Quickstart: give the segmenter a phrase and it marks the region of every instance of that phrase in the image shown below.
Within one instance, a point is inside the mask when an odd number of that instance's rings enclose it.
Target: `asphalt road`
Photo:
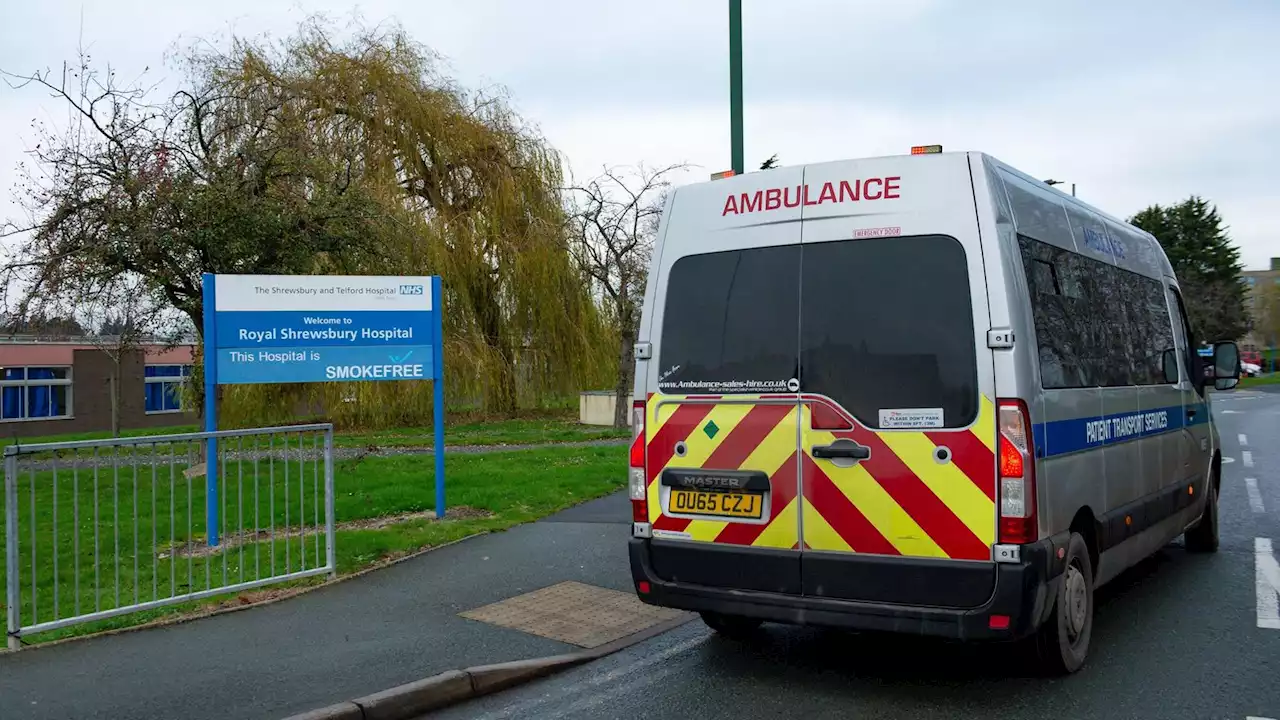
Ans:
[[[1271,539],[1280,558],[1280,394],[1242,391],[1215,395],[1213,405],[1226,459],[1221,501],[1222,545],[1217,555],[1190,555],[1175,543],[1099,591],[1092,651],[1087,666],[1071,678],[1036,678],[1016,656],[997,646],[972,646],[908,637],[876,637],[769,625],[757,639],[736,643],[716,636],[697,621],[608,658],[555,677],[445,711],[433,717],[478,719],[517,718],[732,718],[739,720],[776,717],[887,719],[943,718],[1116,719],[1280,718],[1280,630],[1259,627],[1267,602],[1255,579],[1257,538]]]

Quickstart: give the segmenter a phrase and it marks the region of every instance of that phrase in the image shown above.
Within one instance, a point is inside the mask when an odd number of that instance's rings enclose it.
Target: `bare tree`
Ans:
[[[0,224],[0,237],[22,238],[0,272],[0,291],[17,296],[8,303],[24,318],[38,312],[41,305],[60,303],[113,286],[123,275],[137,276],[198,325],[201,314],[201,272],[303,273],[349,269],[345,262],[365,257],[376,227],[386,224],[385,207],[351,179],[354,153],[342,140],[311,131],[310,117],[287,103],[297,100],[288,90],[259,83],[248,88],[223,86],[223,56],[194,54],[179,65],[184,74],[180,90],[165,98],[152,85],[121,79],[110,65],[100,69],[82,48],[77,59],[58,72],[0,73],[11,87],[43,90],[68,111],[68,121],[60,127],[33,122],[37,141],[22,165],[17,197],[30,219]]]
[[[672,174],[685,168],[683,163],[654,169],[642,166],[631,168],[605,168],[602,174],[583,185],[571,187],[569,195],[570,242],[575,259],[590,278],[612,325],[618,342],[618,364],[616,376],[614,426],[625,427],[628,421],[627,397],[634,382],[634,352],[646,279],[654,243]]]
[[[111,429],[114,438],[120,435],[121,382],[123,365],[132,355],[145,351],[148,346],[172,347],[177,344],[187,328],[180,313],[164,305],[155,291],[149,290],[142,279],[136,276],[120,276],[109,281],[87,284],[79,288],[74,300],[76,313],[90,332],[85,338],[88,343],[106,355],[112,362],[108,384],[111,406]]]
[[[24,238],[18,252],[4,266],[0,292],[19,294],[13,313],[20,318],[38,317],[71,301],[82,283],[106,279],[111,271],[107,262],[88,261],[86,250],[92,248],[101,256],[116,252],[118,243],[107,236],[120,237],[150,189],[147,181],[156,148],[164,142],[153,130],[161,123],[157,108],[146,101],[147,88],[140,86],[119,87],[113,68],[96,73],[87,52],[81,46],[76,64],[63,64],[60,75],[47,71],[24,76],[3,73],[10,87],[36,86],[67,105],[68,121],[61,130],[35,120],[32,124],[39,142],[27,151],[28,161],[18,165],[23,180],[17,198],[30,214],[30,221],[24,224],[10,220],[0,226],[0,238],[15,236]]]

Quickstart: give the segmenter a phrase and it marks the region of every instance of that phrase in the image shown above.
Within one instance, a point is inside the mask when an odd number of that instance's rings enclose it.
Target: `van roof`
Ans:
[[[1056,195],[1063,201],[1081,208],[1112,222],[1127,226],[1141,233],[1154,240],[1154,236],[1142,229],[1132,225],[1126,220],[1116,217],[1097,207],[1083,202],[1076,197],[1062,191],[1057,188],[1006,163],[986,153],[975,152],[970,154],[982,157],[989,165],[999,168],[1009,174],[1014,175],[1029,182],[1036,183]]]
[[[1157,239],[1148,232],[1056,188],[986,153],[978,151],[951,151],[916,155],[904,154],[860,157],[784,166],[715,180],[702,181],[677,188],[675,193],[711,186],[718,182],[746,182],[751,186],[769,186],[772,176],[811,169],[824,169],[843,164],[869,162],[873,163],[910,161],[923,163],[945,158],[952,162],[958,157],[980,160],[993,184],[993,194],[999,221],[1010,223],[1020,232],[1057,246],[1105,259],[1123,268],[1153,277],[1173,277],[1172,267]],[[1078,237],[1080,229],[1073,231],[1071,225],[1089,217],[1107,228],[1108,239],[1098,240],[1085,229],[1083,239]],[[1039,226],[1035,217],[1042,209],[1045,202],[1060,205],[1064,214],[1073,218],[1060,217],[1048,226]]]
[[[1101,209],[1083,202],[1076,197],[1064,192],[988,153],[977,151],[962,150],[916,155],[906,153],[872,156],[850,157],[815,162],[790,165],[779,165],[767,170],[752,171],[748,173],[692,183],[681,187],[712,184],[730,178],[741,178],[747,175],[767,175],[781,171],[851,162],[947,156],[979,157],[988,165],[1035,184],[1056,195],[1063,201],[1081,208],[1112,222],[1128,226],[1154,239],[1149,233],[1132,225],[1126,220],[1117,217]]]

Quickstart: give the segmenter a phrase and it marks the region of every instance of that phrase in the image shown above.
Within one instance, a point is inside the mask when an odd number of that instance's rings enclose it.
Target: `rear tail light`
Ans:
[[[1020,400],[999,400],[999,533],[998,542],[1004,544],[1026,544],[1038,539],[1034,466],[1034,452],[1029,414],[1025,403]]]
[[[632,410],[632,428],[633,438],[629,455],[628,485],[633,514],[633,521],[639,523],[648,523],[647,492],[647,480],[645,462],[645,402],[635,401]]]

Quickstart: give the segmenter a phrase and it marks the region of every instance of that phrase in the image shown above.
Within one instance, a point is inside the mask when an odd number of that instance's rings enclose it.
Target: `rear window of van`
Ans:
[[[801,250],[799,244],[688,256],[676,261],[669,272],[659,355],[661,392],[683,394],[788,392],[789,381],[798,377],[799,279]]]
[[[945,235],[850,240],[738,250],[680,258],[669,271],[659,351],[659,392],[680,394],[785,392],[797,390],[831,397],[868,427],[881,427],[885,411],[905,410],[940,427],[965,427],[975,419],[978,410],[977,357],[965,248]]]

